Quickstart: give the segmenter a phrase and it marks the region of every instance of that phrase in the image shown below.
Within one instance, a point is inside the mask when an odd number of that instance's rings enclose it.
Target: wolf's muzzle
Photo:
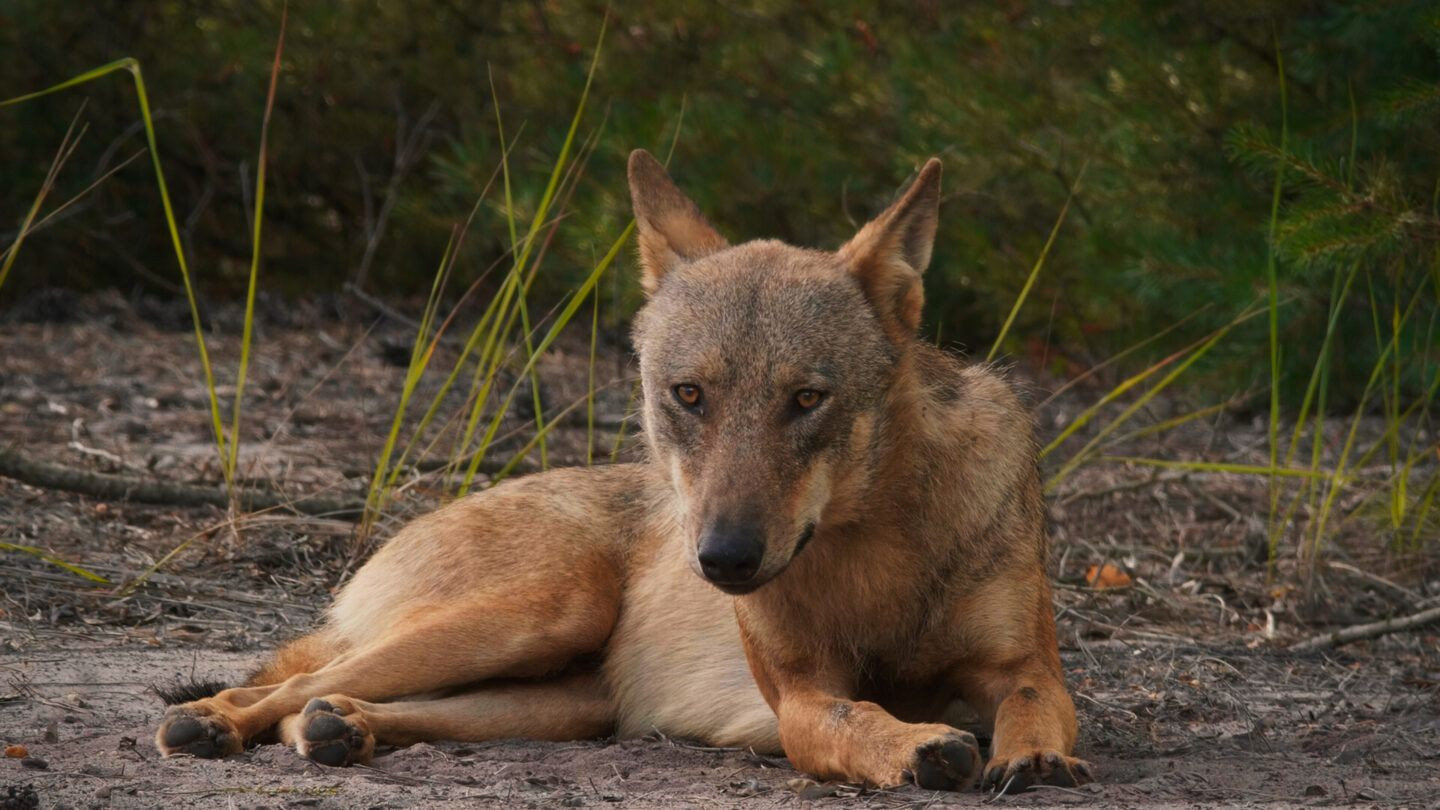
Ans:
[[[698,544],[697,557],[703,576],[714,584],[724,587],[742,586],[750,582],[758,573],[764,556],[765,546],[762,531],[758,525],[749,521],[734,521],[720,518],[703,531]]]

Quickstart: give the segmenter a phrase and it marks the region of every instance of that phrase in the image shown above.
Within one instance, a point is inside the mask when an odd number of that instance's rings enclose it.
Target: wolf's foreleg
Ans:
[[[903,723],[874,702],[846,700],[821,690],[791,683],[781,686],[776,706],[781,741],[788,758],[797,768],[823,777],[889,788],[911,782],[928,789],[961,789],[975,784],[981,763],[977,742],[970,733],[942,724]]]
[[[968,688],[963,690],[967,701],[984,716],[994,716],[994,729],[990,758],[985,768],[984,786],[1015,793],[1039,783],[1066,786],[1083,784],[1092,780],[1089,763],[1071,756],[1077,735],[1077,724],[1073,703],[1062,681],[1057,662],[1037,660],[1016,666],[979,668],[967,673]]]
[[[1015,793],[1037,783],[1071,787],[1093,780],[1089,764],[1072,756],[1077,736],[1075,707],[1066,688],[1052,613],[1050,588],[1042,570],[1037,567],[1025,578],[996,579],[968,601],[957,606],[956,616],[968,616],[969,652],[954,668],[956,689],[963,700],[994,726],[990,758],[985,767],[984,785]]]

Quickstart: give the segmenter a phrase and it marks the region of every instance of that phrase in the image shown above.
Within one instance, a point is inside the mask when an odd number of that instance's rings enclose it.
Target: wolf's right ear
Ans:
[[[921,275],[929,264],[937,228],[940,193],[941,161],[931,157],[899,200],[862,228],[839,252],[860,284],[886,331],[896,342],[912,337],[919,326],[923,304]]]
[[[677,266],[719,251],[728,246],[727,241],[715,231],[703,217],[695,203],[676,187],[663,166],[647,151],[638,148],[629,155],[628,178],[637,229],[638,248],[642,267],[641,285],[647,295],[654,294],[664,276]]]

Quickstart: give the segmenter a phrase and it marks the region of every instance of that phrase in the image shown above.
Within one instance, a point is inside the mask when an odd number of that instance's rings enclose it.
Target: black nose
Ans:
[[[698,560],[704,576],[714,584],[731,586],[742,585],[753,579],[759,570],[765,550],[763,536],[758,527],[752,524],[719,520],[702,533],[698,546]]]

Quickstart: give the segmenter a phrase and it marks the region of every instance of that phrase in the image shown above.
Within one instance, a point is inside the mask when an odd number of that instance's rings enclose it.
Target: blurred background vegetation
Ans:
[[[582,279],[629,219],[623,159],[637,145],[664,154],[680,125],[671,171],[731,239],[771,236],[807,245],[838,246],[930,154],[944,157],[946,204],[927,289],[930,334],[984,357],[1073,187],[1079,186],[1057,241],[1004,347],[1007,353],[1071,375],[1186,318],[1185,335],[1201,335],[1266,299],[1268,261],[1277,262],[1283,405],[1294,410],[1313,371],[1332,303],[1340,300],[1329,377],[1332,404],[1355,403],[1394,331],[1407,361],[1383,387],[1398,399],[1423,395],[1433,381],[1440,240],[1440,13],[1433,2],[1122,2],[874,3],[764,0],[726,5],[660,0],[614,6],[581,132],[597,144],[531,295],[553,302]],[[521,222],[536,209],[582,88],[607,6],[584,0],[494,1],[292,3],[271,135],[261,288],[275,295],[329,295],[351,284],[392,302],[427,291],[453,225],[464,218],[500,162],[490,75],[512,137],[511,168]],[[205,298],[238,300],[248,279],[254,162],[282,4],[268,0],[112,0],[89,3],[0,2],[0,52],[7,54],[1,97],[38,89],[125,55],[143,64],[182,236]],[[30,239],[2,295],[12,303],[45,286],[179,292],[149,161],[136,159]],[[10,244],[81,101],[89,128],[51,198],[65,200],[144,147],[132,86],[118,77],[0,111],[0,244]],[[1269,386],[1267,319],[1253,318],[1208,354],[1187,381],[1226,393]],[[502,257],[508,242],[501,194],[490,194],[455,269],[457,291]],[[621,325],[640,298],[626,272],[603,301],[608,322]],[[1173,339],[1134,355],[1140,364],[1175,350]],[[1279,218],[1270,215],[1279,170]]]

